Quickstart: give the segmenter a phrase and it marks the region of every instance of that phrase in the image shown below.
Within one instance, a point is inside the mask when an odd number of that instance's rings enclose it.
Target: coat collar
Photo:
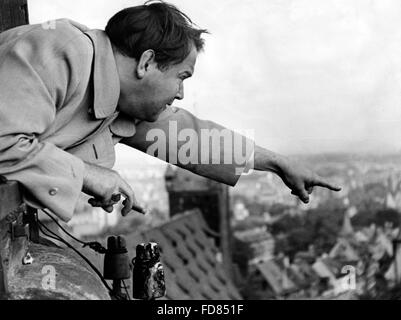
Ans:
[[[116,110],[120,94],[120,85],[118,72],[112,49],[111,43],[105,32],[101,30],[89,30],[84,33],[89,37],[93,44],[94,50],[93,77],[94,93],[94,115],[96,119],[103,119],[108,117],[113,114]]]

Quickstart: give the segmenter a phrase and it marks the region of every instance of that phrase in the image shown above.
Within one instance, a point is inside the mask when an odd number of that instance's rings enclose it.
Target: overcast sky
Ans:
[[[186,82],[184,100],[176,103],[203,118],[213,120],[234,129],[254,129],[257,143],[272,150],[286,154],[349,151],[375,152],[379,153],[401,151],[401,0],[205,0],[199,1],[170,0],[186,13],[201,27],[210,30],[211,34],[206,36],[206,50],[199,58],[194,77]],[[107,0],[29,0],[30,22],[35,23],[57,18],[66,17],[80,22],[90,27],[103,29],[109,17],[119,10],[132,5],[142,4],[143,1]]]

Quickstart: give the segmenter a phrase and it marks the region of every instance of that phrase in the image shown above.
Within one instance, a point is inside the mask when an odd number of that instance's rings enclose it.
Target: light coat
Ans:
[[[62,19],[50,24],[21,26],[7,31],[0,34],[0,174],[11,180],[19,181],[25,188],[24,196],[27,202],[39,208],[46,207],[55,213],[61,220],[67,221],[72,217],[78,197],[82,189],[84,172],[84,161],[112,168],[115,161],[114,145],[120,142],[145,152],[154,141],[147,141],[146,137],[150,129],[160,129],[168,135],[169,121],[177,121],[179,129],[192,129],[200,134],[201,129],[223,129],[213,122],[200,120],[183,109],[169,107],[155,123],[142,122],[126,118],[118,112],[117,108],[120,92],[119,78],[110,42],[104,31],[90,29],[73,21]],[[234,186],[239,177],[238,170],[241,166],[230,164],[222,164],[224,157],[222,149],[219,164],[185,164],[178,161],[177,165],[209,178]],[[184,142],[177,142],[177,152]]]

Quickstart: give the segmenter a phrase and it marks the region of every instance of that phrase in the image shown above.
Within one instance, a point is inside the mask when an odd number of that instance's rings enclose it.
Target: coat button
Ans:
[[[58,188],[53,188],[51,189],[50,189],[49,193],[51,196],[55,196],[58,192]]]

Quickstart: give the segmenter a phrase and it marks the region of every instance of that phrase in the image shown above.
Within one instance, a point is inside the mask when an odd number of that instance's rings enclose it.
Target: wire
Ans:
[[[57,240],[65,244],[66,245],[75,252],[83,259],[84,259],[87,264],[92,268],[101,280],[104,285],[109,291],[110,292],[112,292],[112,290],[98,269],[90,262],[88,258],[87,258],[82,254],[75,248],[65,240],[55,233],[46,227],[42,222],[38,221],[39,226],[41,226],[45,229],[51,234],[54,235],[49,237]],[[44,233],[42,229],[40,228],[43,234],[47,236],[49,236],[48,234]]]
[[[45,232],[41,227],[41,225],[38,225],[39,230],[43,233],[41,234],[43,234],[49,238],[59,241],[60,241],[60,237],[55,237]]]
[[[65,240],[55,233],[45,226],[42,222],[38,221],[39,225],[46,229],[49,233],[53,235],[52,237],[48,234],[47,234],[40,228],[43,234],[50,237],[63,243],[73,250],[75,252],[88,263],[88,265],[92,268],[102,281],[106,288],[110,291],[112,291],[112,290],[101,274],[99,270],[90,262],[88,258],[87,258],[82,254],[75,248]]]
[[[98,253],[104,254],[107,250],[98,242],[85,242],[77,238],[70,233],[64,228],[60,225],[56,218],[53,217],[46,209],[42,209],[43,212],[52,219],[61,230],[70,237],[76,241],[84,245],[82,246],[84,247],[89,246],[91,249]]]
[[[110,293],[110,295],[113,291],[108,284],[98,269],[82,254],[75,248],[65,240],[55,233],[49,229],[42,223],[38,220],[39,228],[42,233],[50,238],[54,239],[63,243],[74,251],[83,259],[87,262],[90,267],[94,270]],[[76,238],[64,228],[60,225],[56,218],[53,217],[46,209],[42,209],[43,212],[52,219],[61,230],[70,237],[79,243],[83,244],[83,247],[89,246],[93,250],[99,253],[104,254],[107,250],[98,242],[85,242]],[[123,282],[125,291],[130,301],[131,299],[127,287],[124,281]],[[44,227],[47,231],[54,235],[52,236],[46,233],[40,227],[40,226]],[[118,295],[115,295],[116,298],[119,299]]]
[[[122,280],[123,285],[126,293],[129,300],[131,300],[131,298],[128,291],[127,287],[124,280]]]
[[[59,227],[69,236],[76,241],[84,245],[87,245],[87,243],[80,240],[75,237],[71,234],[64,228],[60,225],[56,218],[53,217],[46,209],[42,209],[42,211],[54,221],[57,225]]]

